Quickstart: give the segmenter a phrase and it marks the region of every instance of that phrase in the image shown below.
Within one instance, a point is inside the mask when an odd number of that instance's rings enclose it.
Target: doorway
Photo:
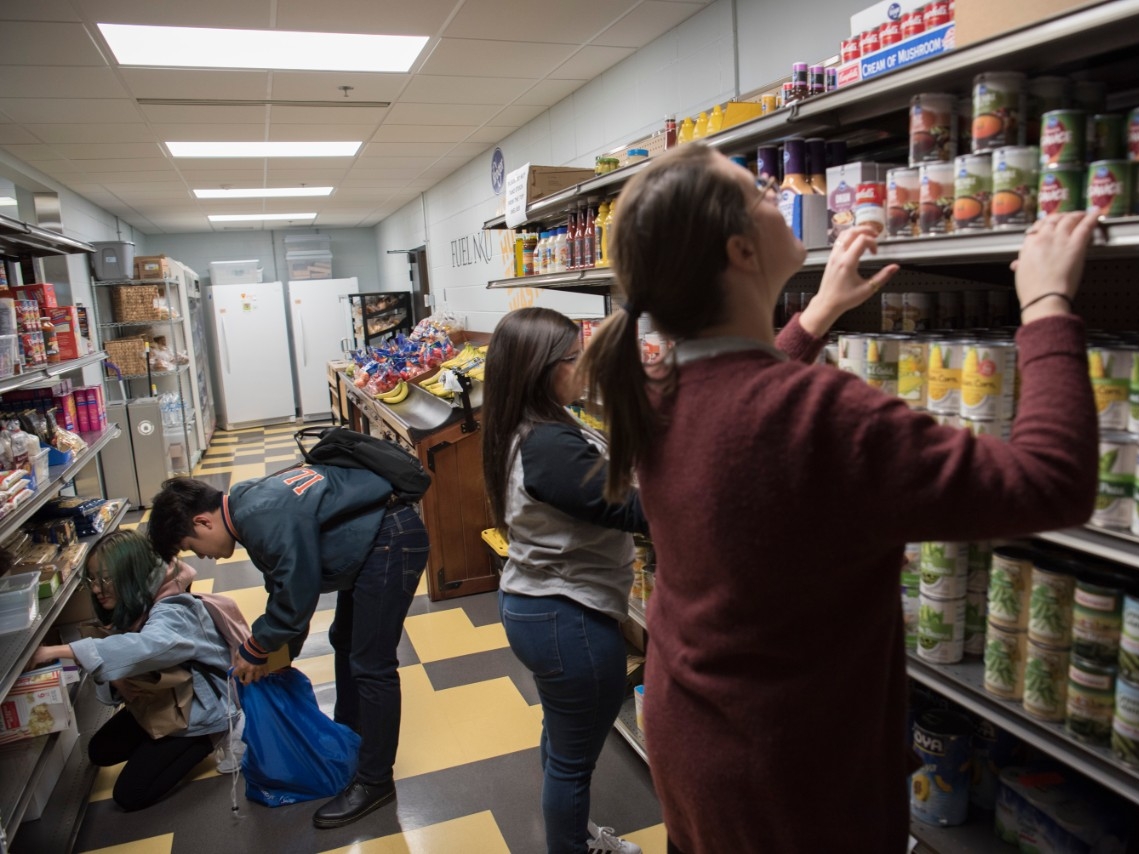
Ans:
[[[412,297],[412,326],[416,324],[422,319],[429,316],[433,313],[433,299],[431,293],[425,245],[408,251]]]

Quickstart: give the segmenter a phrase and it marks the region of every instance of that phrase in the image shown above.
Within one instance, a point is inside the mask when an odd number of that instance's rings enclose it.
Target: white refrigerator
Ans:
[[[283,283],[278,282],[211,285],[208,293],[207,312],[210,319],[217,416],[221,426],[228,430],[294,420],[296,412],[289,348]]]
[[[300,280],[287,282],[287,297],[290,313],[293,372],[300,415],[305,421],[329,417],[332,411],[327,374],[327,362],[344,358],[345,339],[351,337],[351,312],[347,295],[359,293],[358,279],[352,278]]]

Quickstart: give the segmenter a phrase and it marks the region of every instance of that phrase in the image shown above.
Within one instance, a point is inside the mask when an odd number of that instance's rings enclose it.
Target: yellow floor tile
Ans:
[[[289,463],[298,460],[298,454],[294,453],[292,454],[286,454],[274,456],[269,456],[265,457],[265,461],[267,464],[278,463]]]
[[[248,561],[249,557],[246,549],[238,545],[235,548],[234,553],[228,558],[224,558],[217,560],[218,564],[227,564]]]
[[[226,591],[225,595],[233,599],[238,605],[240,611],[250,624],[264,613],[268,595],[266,589],[259,587],[252,587]]]
[[[405,622],[405,627],[421,661],[426,663],[469,654],[503,648],[508,645],[503,627],[497,623],[476,628],[462,608],[408,617]]]
[[[334,661],[333,653],[327,655],[298,658],[293,662],[293,666],[307,676],[314,686],[327,684],[335,682]]]
[[[214,589],[215,579],[211,578],[206,579],[196,579],[192,585],[192,593],[213,593]]]
[[[263,477],[267,474],[265,463],[259,463],[257,464],[242,464],[233,466],[231,470],[231,484],[235,484],[246,480]]]
[[[311,621],[309,633],[310,637],[320,634],[326,633],[333,621],[335,614],[335,609],[323,609],[315,612]]]
[[[159,836],[152,837],[131,842],[97,849],[90,849],[82,854],[169,854],[173,848],[174,834],[164,834]]]
[[[394,835],[354,843],[345,847],[329,850],[323,854],[456,854],[511,854],[491,812],[486,811]]]

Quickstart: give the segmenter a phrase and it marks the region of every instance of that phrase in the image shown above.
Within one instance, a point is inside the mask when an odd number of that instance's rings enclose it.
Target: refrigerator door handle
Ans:
[[[226,374],[231,373],[229,357],[229,352],[226,328],[226,319],[224,315],[221,318],[221,336],[222,352]]]
[[[296,316],[300,334],[300,348],[302,355],[302,362],[303,366],[307,367],[307,343],[305,335],[303,316],[298,312]]]

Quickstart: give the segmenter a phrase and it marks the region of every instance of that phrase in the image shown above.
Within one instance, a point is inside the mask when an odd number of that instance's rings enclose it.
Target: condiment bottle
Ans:
[[[610,202],[609,209],[606,215],[604,223],[603,246],[603,252],[606,262],[606,266],[610,266],[610,237],[614,226],[616,222],[616,213],[617,199],[615,198]]]
[[[694,138],[695,125],[690,117],[686,117],[681,124],[678,136],[678,144],[689,142]]]
[[[811,94],[810,90],[809,79],[808,64],[803,62],[796,62],[792,64],[791,83],[791,97],[793,102],[802,100],[806,98]]]
[[[807,158],[807,170],[810,182],[815,194],[827,195],[826,176],[826,139],[815,137],[806,140]]]
[[[566,262],[566,270],[572,270],[578,269],[580,258],[580,246],[577,239],[577,214],[571,211],[568,215],[568,223],[566,240],[567,244]]]
[[[542,231],[535,252],[535,272],[538,274],[545,274],[549,272],[549,231]]]
[[[561,227],[556,230],[556,234],[554,240],[553,253],[552,257],[553,261],[551,272],[556,273],[563,273],[567,271],[568,261],[567,231],[566,227]]]
[[[523,239],[523,275],[533,275],[537,272],[535,262],[536,250],[538,242],[538,235],[533,233],[526,233]]]
[[[710,135],[722,130],[723,112],[721,108],[717,103],[713,108],[708,120],[707,133]]]
[[[583,268],[593,268],[596,262],[595,253],[595,223],[596,211],[586,206],[584,214],[585,223],[582,234],[582,254],[581,259]]]
[[[677,124],[675,115],[667,115],[665,119],[666,148],[673,148],[677,143]]]
[[[806,171],[806,146],[804,138],[795,137],[785,140],[783,154],[783,180],[780,186],[781,191],[789,191],[796,194],[812,194],[814,190],[809,182]]]
[[[610,208],[609,202],[603,202],[598,209],[594,225],[595,267],[609,267],[605,228],[605,222],[608,216]]]
[[[773,177],[778,181],[780,174],[780,166],[781,160],[778,146],[760,146],[757,150],[756,172],[760,180],[765,180]]]
[[[694,128],[693,139],[699,139],[705,137],[708,131],[708,113],[701,111],[698,116]]]
[[[824,66],[820,65],[809,66],[808,73],[808,86],[809,96],[812,97],[826,93],[826,72]]]

